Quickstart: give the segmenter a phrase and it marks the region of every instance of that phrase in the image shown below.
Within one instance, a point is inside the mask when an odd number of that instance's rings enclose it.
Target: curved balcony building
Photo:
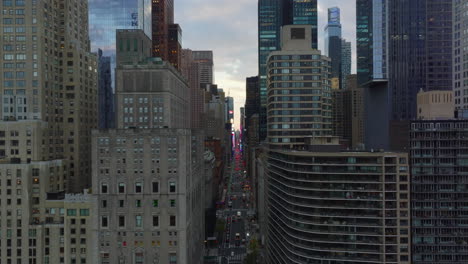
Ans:
[[[408,159],[406,154],[394,153],[348,152],[322,152],[317,150],[313,152],[303,151],[290,151],[270,150],[267,170],[268,236],[267,247],[268,263],[351,263],[355,264],[374,263],[409,263],[409,224],[409,188]]]

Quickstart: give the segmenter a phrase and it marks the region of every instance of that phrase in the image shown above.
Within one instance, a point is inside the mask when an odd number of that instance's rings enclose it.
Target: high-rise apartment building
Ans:
[[[98,263],[146,263],[150,262],[165,263],[202,263],[204,234],[204,191],[205,186],[204,135],[201,131],[190,129],[189,103],[190,93],[186,79],[169,63],[158,58],[150,58],[149,38],[138,30],[121,30],[117,32],[118,59],[116,96],[117,102],[117,129],[93,131],[93,188],[98,204],[98,209],[95,215],[99,244],[97,249],[99,253]],[[143,57],[148,54],[147,59],[131,59]]]
[[[309,151],[270,150],[268,157],[266,193],[267,212],[267,263],[324,263],[345,262],[362,264],[367,263],[410,263],[410,252],[409,171],[407,154],[402,153],[340,152],[338,143],[329,137],[317,143],[315,138],[305,146]]]
[[[156,1],[152,1],[151,17],[152,25],[153,57],[159,57],[165,61],[168,61],[169,49],[169,25],[174,24],[174,0],[160,0]]]
[[[330,60],[318,51],[310,48],[310,43],[312,36],[312,31],[309,27],[301,26],[284,26],[282,33],[282,50],[271,52],[267,60],[268,112],[268,141],[271,146],[297,147],[304,144],[304,138],[308,136],[322,136],[331,135],[332,129],[332,106],[330,80]]]
[[[111,56],[103,56],[102,50],[100,48],[98,51],[98,110],[99,116],[98,127],[101,129],[110,128],[114,127],[114,93],[112,89],[111,59]]]
[[[199,76],[198,77],[199,81],[203,88],[208,84],[214,84],[214,68],[213,51],[193,51],[193,58],[194,62],[198,64],[198,72]]]
[[[280,42],[281,44],[280,35],[281,27],[285,25],[309,25],[312,33],[310,48],[317,49],[318,45],[317,34],[317,0],[258,0],[258,34],[259,76],[260,102],[261,107],[259,115],[260,121],[260,140],[263,141],[267,135],[267,122],[266,118],[267,112],[267,59],[270,52],[281,49]]]
[[[374,148],[396,148],[401,149],[407,147],[407,135],[409,120],[416,118],[416,97],[419,90],[429,91],[434,90],[452,90],[452,0],[434,1],[421,0],[404,2],[392,1],[357,0],[357,38],[358,78],[359,86],[366,86],[366,146]],[[405,36],[390,38],[387,36]]]

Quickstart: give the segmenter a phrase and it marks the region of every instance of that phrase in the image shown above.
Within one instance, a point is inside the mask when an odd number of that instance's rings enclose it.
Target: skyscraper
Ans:
[[[180,70],[181,65],[182,51],[182,30],[179,25],[180,24],[171,24],[169,25],[168,34],[168,60],[176,69]]]
[[[317,49],[318,45],[317,34],[317,0],[258,0],[258,43],[259,69],[260,109],[259,115],[260,125],[260,140],[264,140],[267,136],[266,117],[267,106],[266,60],[271,51],[280,50],[280,30],[283,25],[310,25],[312,31],[311,48]]]
[[[153,56],[162,58],[163,60],[168,61],[169,49],[169,25],[174,23],[174,0],[160,0],[156,1],[152,1],[151,17],[152,25]]]
[[[112,87],[115,88],[114,81],[115,77],[114,70],[116,66],[116,29],[142,29],[147,36],[151,37],[152,28],[151,19],[151,0],[127,0],[111,1],[89,0],[89,27],[91,46],[91,50],[95,52],[101,49],[104,56],[110,56],[111,60],[111,75]]]
[[[416,118],[416,95],[421,88],[425,91],[438,90],[452,90],[452,1],[420,0],[403,2],[399,1],[383,1],[357,0],[357,33],[358,81],[360,86],[366,86],[366,146],[373,148],[407,148],[407,136],[409,120]]]
[[[343,89],[347,89],[347,76],[351,74],[352,62],[352,57],[351,42],[349,42],[344,39],[342,39],[341,50],[342,48],[341,61],[341,79],[340,81],[342,90]]]
[[[110,128],[114,127],[114,95],[112,87],[111,61],[111,56],[103,56],[101,48],[98,51],[98,87],[99,91],[98,98],[98,108],[99,116],[98,127],[101,129]]]
[[[196,128],[201,129],[203,125],[202,119],[204,115],[205,100],[204,94],[204,90],[201,89],[199,75],[199,64],[194,61],[193,55],[193,51],[189,49],[183,49],[181,56],[181,65],[180,69],[183,76],[187,78],[190,90],[190,100],[191,128]]]
[[[332,37],[336,37],[341,38],[342,36],[342,28],[340,16],[340,9],[337,7],[331,7],[333,8],[328,8],[328,22],[325,27],[324,34],[325,32],[324,44],[325,42],[324,52],[326,56],[330,56],[329,43],[329,39]]]
[[[198,64],[198,72],[199,76],[198,76],[200,83],[203,87],[204,88],[206,84],[214,84],[214,70],[213,51],[193,51],[193,58],[194,62]]]

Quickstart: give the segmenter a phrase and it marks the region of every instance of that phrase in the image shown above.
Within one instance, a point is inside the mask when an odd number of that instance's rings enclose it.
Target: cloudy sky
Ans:
[[[235,98],[235,122],[237,129],[239,125],[239,108],[244,105],[245,97],[245,78],[257,75],[257,0],[175,0],[175,22],[180,24],[183,31],[183,47],[195,50],[214,50],[215,82],[228,93]],[[345,0],[318,0],[319,18],[319,48],[323,51],[323,31],[327,18],[327,8],[337,6],[341,8],[341,16],[343,28],[343,37],[352,42],[353,54],[353,72],[355,72],[355,1]]]

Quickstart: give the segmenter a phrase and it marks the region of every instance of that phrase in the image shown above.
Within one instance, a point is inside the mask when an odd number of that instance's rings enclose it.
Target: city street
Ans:
[[[225,228],[219,248],[218,255],[222,263],[243,263],[243,260],[247,254],[247,247],[251,236],[248,223],[249,219],[249,215],[253,215],[255,213],[248,208],[252,207],[249,203],[250,199],[250,188],[243,164],[241,153],[237,147],[234,157],[227,171],[228,176],[226,197],[225,198],[225,207],[218,209],[218,217],[225,220]]]

